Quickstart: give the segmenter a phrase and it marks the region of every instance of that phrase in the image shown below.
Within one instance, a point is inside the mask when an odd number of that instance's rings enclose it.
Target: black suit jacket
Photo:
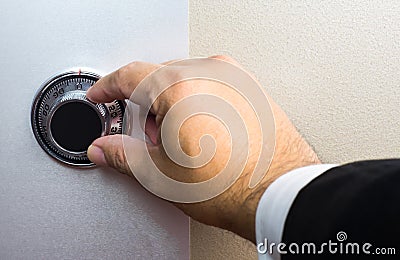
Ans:
[[[373,161],[361,161],[333,168],[329,170],[312,181],[300,191],[291,207],[285,222],[282,241],[288,245],[292,243],[300,244],[313,242],[317,246],[315,254],[305,246],[305,254],[282,254],[280,259],[366,259],[400,259],[400,160],[377,160]],[[331,253],[328,248],[329,244],[325,245],[322,254],[318,254],[321,245],[330,241],[337,244],[331,246],[333,252],[335,247],[337,252]],[[366,242],[372,246],[365,245],[369,254],[364,252],[362,247]],[[353,243],[358,243],[359,254],[356,253],[357,246]],[[296,247],[292,247],[294,252]]]

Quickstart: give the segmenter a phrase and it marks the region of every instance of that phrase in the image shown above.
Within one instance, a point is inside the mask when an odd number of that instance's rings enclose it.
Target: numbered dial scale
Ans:
[[[31,123],[34,135],[39,144],[49,155],[58,160],[70,165],[85,167],[95,165],[87,158],[87,149],[92,142],[98,137],[108,135],[122,133],[123,116],[125,108],[125,101],[117,100],[111,103],[101,104],[97,104],[90,101],[86,98],[86,92],[101,76],[91,72],[78,70],[64,73],[58,75],[45,82],[39,90],[33,102],[31,114]]]

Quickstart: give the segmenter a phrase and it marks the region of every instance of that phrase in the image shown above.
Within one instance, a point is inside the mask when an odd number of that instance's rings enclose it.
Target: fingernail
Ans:
[[[99,166],[108,166],[104,153],[100,147],[94,145],[90,145],[87,151],[87,153],[89,160]]]

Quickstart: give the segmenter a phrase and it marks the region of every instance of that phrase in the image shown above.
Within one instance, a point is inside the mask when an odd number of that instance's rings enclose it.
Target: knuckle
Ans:
[[[213,58],[222,60],[233,63],[236,63],[236,61],[231,57],[227,55],[217,55],[210,57]]]
[[[121,85],[125,85],[126,82],[128,82],[130,72],[132,69],[132,63],[129,64],[124,66],[118,69],[116,72],[115,80]]]
[[[163,68],[165,69],[161,70],[167,75],[169,81],[172,82],[176,82],[174,83],[180,82],[185,79],[185,75],[180,67],[172,65],[169,65]],[[161,76],[162,77],[158,76],[161,74],[158,74],[155,79],[158,83],[162,83],[165,79]]]
[[[126,71],[125,67],[123,67],[119,69],[115,72],[114,80],[113,84],[117,86],[125,85],[124,84],[125,81],[126,83]]]
[[[117,149],[115,152],[113,157],[112,158],[113,164],[115,168],[119,171],[123,173],[128,174],[129,172],[126,161],[125,154],[122,149]]]
[[[145,62],[138,61],[134,61],[130,63],[123,67],[124,69],[125,67],[125,69],[128,74],[135,70],[139,67],[141,67],[144,63]]]
[[[164,112],[168,110],[174,105],[186,97],[187,97],[193,94],[193,83],[184,81],[176,84],[168,88],[162,93],[158,96],[155,103],[160,107],[162,107]]]
[[[115,82],[115,84],[121,87],[122,88],[129,88],[131,79],[133,74],[137,69],[141,62],[135,61],[136,62],[132,62],[122,67],[117,70],[114,78]]]
[[[111,167],[116,169],[118,171],[125,174],[130,175],[130,171],[127,163],[126,160],[125,154],[123,149],[119,149],[118,147],[114,147],[106,153],[106,159],[108,163]]]

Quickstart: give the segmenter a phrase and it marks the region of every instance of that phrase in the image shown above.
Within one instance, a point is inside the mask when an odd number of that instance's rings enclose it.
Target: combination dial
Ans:
[[[60,74],[52,78],[43,84],[36,95],[32,106],[31,117],[31,125],[36,139],[42,148],[52,157],[64,163],[71,165],[84,167],[94,165],[87,157],[87,149],[92,142],[97,138],[102,136],[122,133],[123,119],[125,108],[125,101],[121,100],[116,100],[110,103],[100,104],[94,103],[86,98],[86,92],[101,76],[91,72],[77,70],[79,71],[71,71]]]

